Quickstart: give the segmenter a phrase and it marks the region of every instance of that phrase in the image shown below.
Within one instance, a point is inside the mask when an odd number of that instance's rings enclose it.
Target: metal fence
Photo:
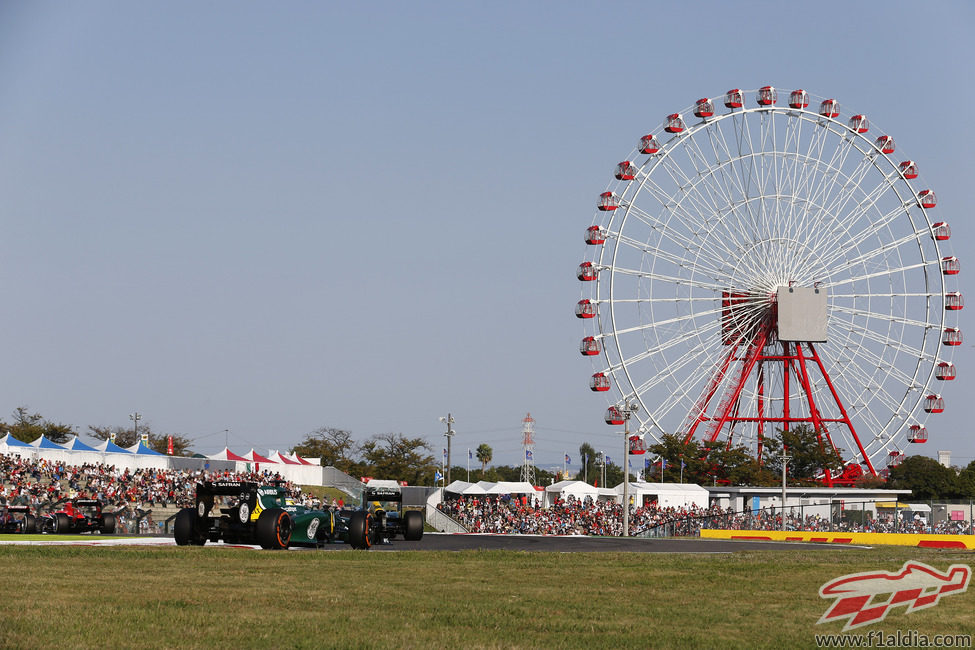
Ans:
[[[956,502],[934,501],[905,503],[899,502],[834,500],[823,503],[800,504],[783,508],[772,507],[677,518],[657,524],[637,533],[638,537],[670,537],[699,536],[701,528],[767,531],[777,530],[823,532],[870,532],[893,533],[956,534],[975,535],[974,500]]]

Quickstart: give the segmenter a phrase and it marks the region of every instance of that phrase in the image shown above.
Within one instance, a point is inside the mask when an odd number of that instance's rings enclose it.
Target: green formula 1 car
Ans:
[[[368,549],[375,544],[387,543],[398,535],[409,541],[416,541],[422,538],[424,525],[422,513],[416,510],[405,510],[402,505],[402,493],[399,485],[396,481],[382,480],[372,480],[364,487],[360,509],[354,510],[345,510],[339,511],[336,521],[335,537],[344,541],[356,549]]]
[[[196,484],[195,508],[184,508],[177,514],[174,524],[174,534],[177,545],[204,545],[207,541],[233,543],[258,544],[265,549],[282,549],[291,546],[320,546],[331,541],[335,535],[335,516],[331,512],[312,509],[290,503],[284,488],[279,485],[260,485],[255,482],[233,481],[209,481]]]

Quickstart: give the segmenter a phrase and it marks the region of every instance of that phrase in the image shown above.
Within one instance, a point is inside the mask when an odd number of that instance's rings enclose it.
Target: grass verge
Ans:
[[[692,648],[735,647],[814,647],[815,633],[839,633],[841,624],[815,625],[831,602],[818,598],[818,588],[826,581],[852,572],[899,569],[905,560],[913,557],[943,570],[953,563],[975,564],[974,553],[900,548],[744,552],[726,555],[584,554],[501,552],[275,552],[199,547],[0,547],[0,566],[4,597],[0,599],[0,647],[43,647],[236,648],[405,647],[433,646],[475,648],[553,647]],[[908,615],[896,608],[880,626],[885,630],[917,630],[923,634],[974,633],[975,590],[944,599],[938,606]]]

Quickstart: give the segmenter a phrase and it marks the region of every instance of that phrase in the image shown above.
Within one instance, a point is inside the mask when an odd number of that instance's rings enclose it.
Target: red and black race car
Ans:
[[[30,511],[30,507],[25,505],[0,505],[0,533],[32,533],[36,532],[36,518]]]
[[[70,533],[99,532],[103,534],[111,534],[115,532],[116,522],[114,513],[102,511],[102,505],[100,501],[95,499],[76,499],[58,504],[52,511],[37,518],[37,532],[61,534]]]

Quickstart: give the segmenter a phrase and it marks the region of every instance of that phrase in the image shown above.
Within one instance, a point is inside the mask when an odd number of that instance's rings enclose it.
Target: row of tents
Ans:
[[[113,465],[118,468],[171,470],[169,469],[245,472],[262,472],[266,470],[280,475],[287,480],[306,485],[321,485],[323,481],[323,469],[318,458],[307,458],[272,450],[266,455],[259,454],[253,449],[244,454],[236,454],[227,448],[208,456],[182,457],[163,454],[149,448],[141,441],[129,447],[122,447],[109,440],[93,446],[83,442],[76,436],[64,444],[55,443],[43,435],[30,443],[23,442],[8,434],[0,439],[0,453],[53,462],[61,462],[72,465],[80,465],[88,463]]]
[[[458,480],[450,483],[443,490],[445,497],[462,497],[466,499],[476,499],[484,497],[495,497],[503,495],[524,496],[527,500],[543,507],[550,507],[557,499],[566,500],[571,497],[583,502],[587,497],[594,502],[622,501],[623,484],[610,488],[599,488],[582,481],[569,480],[557,482],[543,487],[526,482],[491,482],[483,481],[472,483]],[[638,481],[629,483],[628,494],[634,504],[641,506],[653,503],[660,507],[707,507],[709,503],[709,491],[699,485],[683,483],[652,483]]]

